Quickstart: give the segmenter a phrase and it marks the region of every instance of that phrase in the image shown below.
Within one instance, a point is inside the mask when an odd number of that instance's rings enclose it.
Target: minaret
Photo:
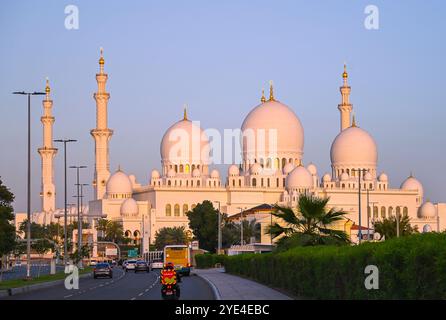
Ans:
[[[350,115],[352,111],[352,103],[351,105],[349,99],[351,88],[347,82],[348,78],[348,74],[346,69],[346,65],[344,63],[344,71],[342,76],[343,78],[343,86],[340,87],[341,97],[342,97],[341,104],[338,105],[338,108],[341,114],[341,118],[340,122],[341,130],[342,131],[345,129],[350,127]]]
[[[95,168],[93,185],[95,190],[95,199],[102,199],[105,195],[105,189],[106,183],[110,175],[109,166],[109,142],[114,131],[107,127],[107,106],[110,94],[106,92],[106,84],[108,76],[104,71],[104,64],[103,51],[101,47],[99,63],[100,69],[98,74],[96,74],[96,78],[98,85],[98,91],[94,94],[94,98],[96,101],[96,128],[91,130],[91,134],[95,141]]]
[[[43,116],[40,118],[43,125],[43,147],[37,149],[41,157],[41,186],[42,212],[47,214],[55,211],[55,193],[54,176],[53,159],[57,153],[57,149],[53,147],[53,126],[55,119],[52,114],[52,108],[53,102],[50,98],[50,88],[48,79],[47,78],[45,91],[46,95],[43,101]]]

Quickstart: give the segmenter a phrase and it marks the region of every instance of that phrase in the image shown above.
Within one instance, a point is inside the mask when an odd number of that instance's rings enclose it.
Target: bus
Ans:
[[[189,276],[191,268],[191,255],[190,248],[186,245],[168,245],[164,247],[164,266],[168,262],[173,263],[177,272],[181,275]]]

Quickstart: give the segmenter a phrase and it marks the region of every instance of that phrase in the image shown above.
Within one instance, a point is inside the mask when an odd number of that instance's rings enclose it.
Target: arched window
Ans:
[[[267,187],[270,187],[270,180],[268,177],[267,182]]]
[[[252,186],[256,187],[256,178],[253,178],[252,181]]]
[[[180,173],[183,173],[184,169],[183,165],[181,164],[179,167]]]
[[[265,179],[261,178],[261,187],[264,187],[264,180]]]
[[[274,167],[275,169],[279,169],[280,163],[279,157],[278,159],[277,157],[274,161]]]
[[[396,213],[397,217],[400,217],[401,215],[401,209],[398,205],[398,207],[396,207]]]
[[[195,165],[193,163],[191,170],[192,168],[192,172],[195,168]]]
[[[342,189],[345,189],[345,184],[342,184]]]
[[[277,177],[276,182],[277,187],[280,187],[279,182],[279,177],[278,179]]]
[[[125,237],[127,238],[131,237],[131,232],[132,231],[128,230],[126,231],[125,232]]]
[[[287,161],[286,158],[282,158],[282,170],[283,168],[286,164]]]
[[[178,173],[178,165],[175,165],[175,172]]]
[[[197,186],[200,187],[200,180],[197,180]]]
[[[167,204],[165,210],[165,215],[167,216],[171,216],[171,205],[169,204]]]
[[[288,162],[292,164],[293,163],[293,159],[291,158],[290,157]]]
[[[271,160],[269,157],[266,162],[266,166],[267,168],[271,168]]]
[[[239,179],[239,187],[241,187],[241,179]]]
[[[192,204],[191,206],[191,210],[193,210],[196,206],[196,204]]]
[[[262,157],[260,160],[260,164],[263,169],[264,166],[264,160]]]
[[[233,178],[232,182],[232,186],[235,187],[235,180]]]
[[[179,204],[175,204],[174,209],[174,216],[180,216],[180,208]]]
[[[388,216],[389,218],[393,216],[393,207],[389,207],[388,210]]]
[[[183,215],[185,216],[188,211],[189,211],[188,206],[187,204],[183,204]]]
[[[188,164],[186,164],[185,169],[185,173],[188,173],[186,174],[190,173],[190,165]]]
[[[373,210],[373,218],[376,219],[378,218],[378,207],[374,207]]]
[[[381,208],[381,218],[384,219],[386,218],[386,209],[383,205]]]
[[[403,209],[403,214],[406,218],[408,215],[408,209],[409,208],[405,207]]]

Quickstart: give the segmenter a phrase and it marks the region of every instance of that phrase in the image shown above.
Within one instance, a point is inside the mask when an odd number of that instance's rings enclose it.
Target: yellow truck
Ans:
[[[189,276],[191,268],[191,255],[190,248],[186,245],[168,245],[164,247],[164,265],[169,262],[173,263],[177,272],[181,275]]]

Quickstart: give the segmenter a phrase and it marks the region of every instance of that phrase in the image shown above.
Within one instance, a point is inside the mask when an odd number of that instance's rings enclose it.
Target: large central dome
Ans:
[[[282,169],[288,162],[299,164],[302,157],[304,144],[304,131],[301,122],[292,109],[280,102],[273,99],[264,102],[254,108],[246,117],[241,128],[243,136],[242,146],[244,166],[248,167],[253,163],[259,163],[267,168]]]

